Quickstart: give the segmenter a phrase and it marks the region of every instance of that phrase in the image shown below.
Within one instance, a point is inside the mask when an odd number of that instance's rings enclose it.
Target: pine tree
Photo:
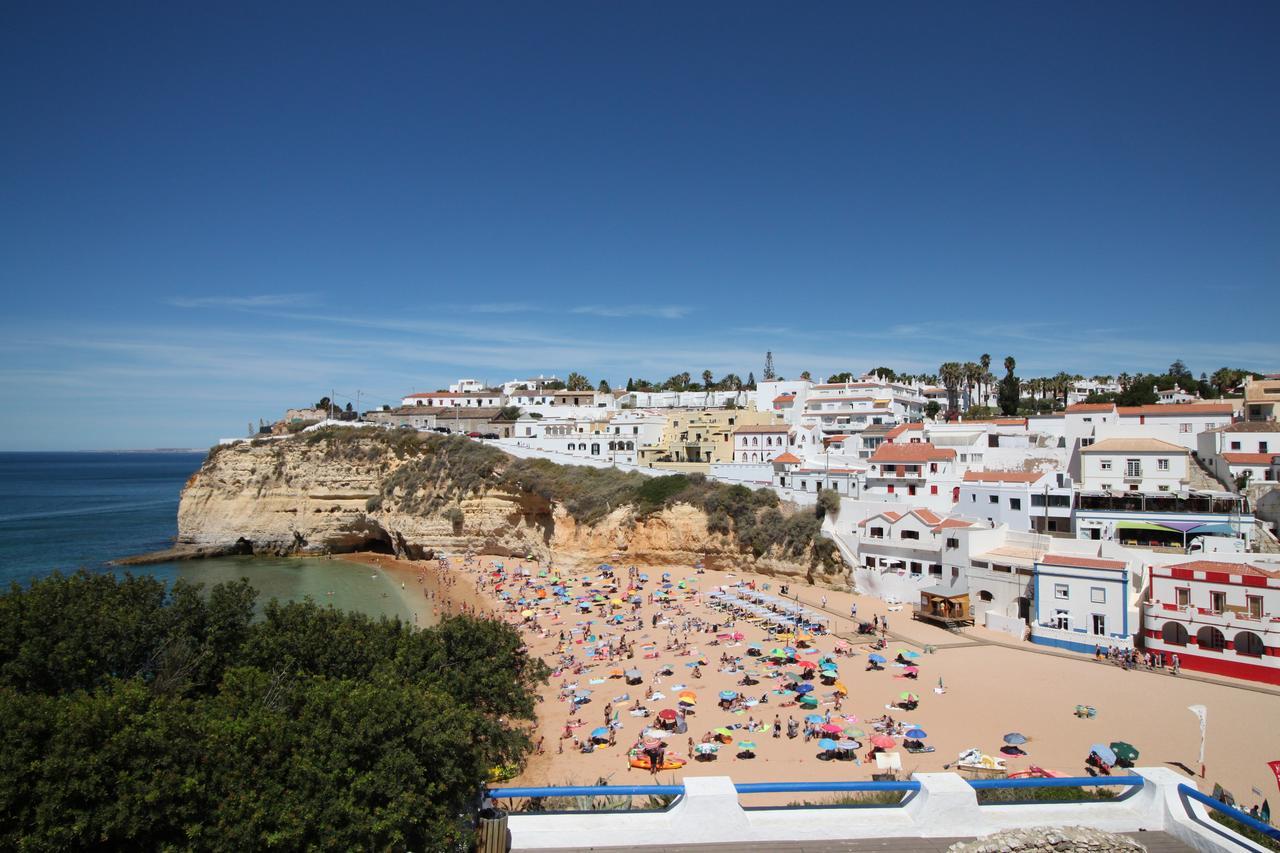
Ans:
[[[749,372],[746,388],[749,390],[756,390],[756,381],[753,372]]]
[[[629,377],[626,384],[626,391],[630,393],[635,391],[635,385],[633,379]]]
[[[771,351],[767,351],[766,356],[763,374],[762,375],[764,381],[772,381],[776,376],[774,369],[773,357]]]

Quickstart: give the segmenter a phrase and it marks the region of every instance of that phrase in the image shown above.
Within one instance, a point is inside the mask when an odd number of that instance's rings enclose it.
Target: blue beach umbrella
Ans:
[[[908,730],[905,734],[906,738],[917,739],[924,739],[928,737],[927,732],[917,727]]]
[[[837,747],[837,743],[834,739],[825,738],[818,741],[818,745],[822,750],[827,751],[835,750]]]
[[[806,694],[811,693],[814,689],[813,684],[806,684],[797,685],[796,692],[800,694]]]
[[[593,730],[590,737],[594,740],[598,739],[607,741],[609,737],[609,729],[605,727],[600,727]]]
[[[870,654],[867,659],[875,663],[886,663],[886,658],[878,654]]]
[[[1004,743],[1010,745],[1021,745],[1027,743],[1027,738],[1022,734],[1017,732],[1013,732],[1005,735],[1003,739]]]
[[[731,700],[737,697],[737,692],[728,690],[719,692],[719,698],[726,701]]]
[[[804,718],[806,722],[811,723],[818,724],[826,722],[825,718],[823,716],[816,714],[810,714]]]
[[[1117,761],[1117,757],[1114,751],[1110,747],[1103,744],[1093,744],[1090,749],[1094,753],[1105,763],[1109,765],[1114,765]]]

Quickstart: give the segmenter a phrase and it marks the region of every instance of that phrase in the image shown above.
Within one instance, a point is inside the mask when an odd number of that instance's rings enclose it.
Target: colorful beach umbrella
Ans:
[[[911,701],[917,701],[918,697],[917,695],[908,691],[904,691],[899,694],[899,699],[910,702]]]
[[[600,727],[593,730],[590,737],[594,740],[603,740],[607,741],[609,737],[609,729],[605,727]]]
[[[714,729],[714,733],[722,736],[728,738],[732,738],[734,733],[730,729],[723,727],[718,728]]]
[[[1091,751],[1097,755],[1103,762],[1109,765],[1114,765],[1117,760],[1116,754],[1108,745],[1100,744],[1094,744],[1090,747]]]
[[[1004,743],[1010,745],[1021,745],[1026,743],[1028,739],[1022,734],[1018,732],[1012,732],[1005,735],[1003,738]]]
[[[713,743],[699,743],[694,746],[694,751],[699,754],[713,754],[718,752],[719,746]]]
[[[749,752],[754,751],[757,747],[754,741],[740,741],[738,745],[745,751]]]
[[[848,739],[843,739],[837,743],[837,748],[843,751],[857,750],[860,745],[856,740]]]
[[[830,723],[825,723],[819,727],[820,731],[831,734],[838,734],[843,732],[842,727],[836,724]]]
[[[893,748],[896,744],[895,740],[889,736],[881,734],[870,737],[870,743],[874,746],[884,749],[888,749]]]
[[[719,692],[719,698],[722,700],[729,701],[734,699],[738,696],[737,692],[729,690]]]

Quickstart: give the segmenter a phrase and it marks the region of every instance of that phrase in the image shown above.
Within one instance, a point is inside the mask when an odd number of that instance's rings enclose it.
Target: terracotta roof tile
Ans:
[[[784,452],[784,453],[776,457],[772,461],[773,463],[790,464],[795,464],[803,462],[800,458],[789,452]]]
[[[1132,407],[1119,407],[1118,411],[1121,416],[1130,417],[1142,415],[1151,416],[1196,415],[1234,415],[1234,406],[1229,403],[1182,403],[1180,404],[1155,404]]]
[[[1197,560],[1184,563],[1170,565],[1166,568],[1197,571],[1223,573],[1273,578],[1280,577],[1280,572],[1270,571],[1254,565],[1207,560]]]
[[[1098,403],[1092,404],[1082,403],[1078,403],[1068,406],[1065,410],[1066,413],[1076,414],[1079,413],[1093,413],[1110,412],[1116,409],[1115,403]]]
[[[937,448],[933,444],[925,442],[904,444],[886,443],[879,446],[870,458],[871,463],[918,463],[922,462],[950,460],[956,458],[956,450],[949,448]]]
[[[736,434],[767,433],[788,433],[791,429],[790,425],[780,424],[765,424],[761,425],[745,425],[737,427],[732,431]]]
[[[1274,459],[1280,455],[1280,453],[1267,452],[1259,453],[1222,453],[1222,457],[1230,464],[1235,465],[1270,465]]]
[[[1093,558],[1066,554],[1047,554],[1040,561],[1044,565],[1070,567],[1121,570],[1126,568],[1126,563],[1122,561]]]
[[[963,479],[967,482],[1014,482],[1029,483],[1034,482],[1045,476],[1045,472],[1005,471],[987,471],[983,472],[967,471]]]
[[[1081,449],[1080,453],[1159,452],[1165,452],[1183,454],[1189,453],[1184,447],[1157,439],[1149,438],[1127,438],[1117,437],[1103,440]]]

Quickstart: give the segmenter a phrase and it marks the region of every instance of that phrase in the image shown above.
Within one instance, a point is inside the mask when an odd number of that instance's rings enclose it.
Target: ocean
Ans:
[[[185,452],[127,452],[29,453],[0,452],[0,586],[7,590],[11,583],[24,584],[55,571],[126,572],[108,565],[109,560],[169,547],[176,536],[176,516],[182,484],[198,469],[206,454]],[[170,584],[180,578],[209,585],[246,576],[260,592],[259,605],[273,597],[284,601],[311,597],[317,602],[375,615],[397,616],[409,622],[413,618],[390,577],[379,570],[339,560],[230,557],[128,567],[133,574],[154,576]]]

